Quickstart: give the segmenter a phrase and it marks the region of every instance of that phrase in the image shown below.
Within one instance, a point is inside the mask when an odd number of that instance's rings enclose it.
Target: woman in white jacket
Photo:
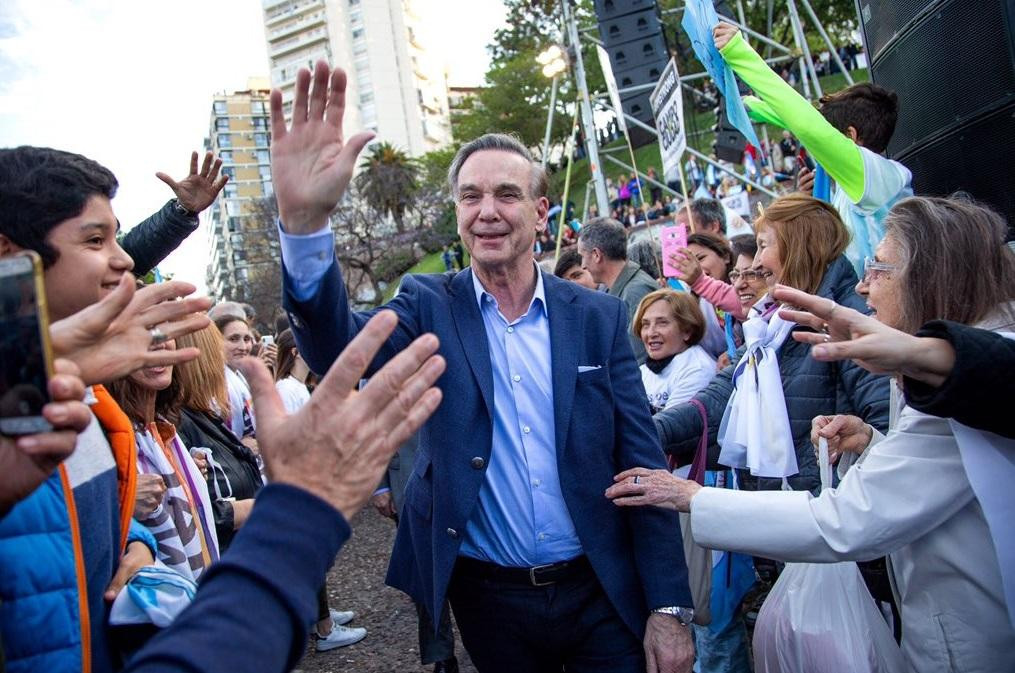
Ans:
[[[903,407],[886,437],[856,422],[834,441],[847,444],[870,437],[869,446],[838,487],[815,498],[806,492],[774,491],[751,492],[704,488],[663,471],[638,468],[620,474],[607,493],[619,505],[654,505],[690,511],[695,540],[701,545],[795,562],[833,562],[871,559],[888,553],[893,584],[902,613],[902,649],[915,671],[1015,671],[1015,632],[1004,595],[1003,584],[996,543],[1006,541],[988,527],[981,501],[973,491],[951,421]],[[1004,243],[1005,223],[993,211],[957,199],[909,198],[894,206],[886,222],[886,234],[858,287],[881,322],[912,334],[924,322],[938,318],[1000,331],[1015,331],[1015,256]],[[798,340],[814,340],[814,334],[804,334]]]

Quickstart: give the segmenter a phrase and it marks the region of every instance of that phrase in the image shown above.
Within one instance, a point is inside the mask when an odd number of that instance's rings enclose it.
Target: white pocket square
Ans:
[[[602,365],[579,365],[577,370],[579,374],[591,371],[594,371],[602,368]]]

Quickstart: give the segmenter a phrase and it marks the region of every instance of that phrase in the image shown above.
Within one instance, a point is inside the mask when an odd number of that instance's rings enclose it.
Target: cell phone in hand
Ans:
[[[53,374],[53,364],[41,260],[35,252],[27,251],[0,260],[0,433],[10,436],[47,432],[53,428],[42,415],[42,408],[49,402],[48,381]]]
[[[265,335],[261,337],[261,344],[262,348],[266,348],[274,344],[274,337],[271,335]]]
[[[680,271],[670,264],[669,259],[672,254],[676,253],[679,249],[686,248],[687,244],[687,229],[686,224],[682,224],[667,226],[661,228],[660,233],[663,263],[663,272],[665,276],[669,278],[676,277]]]

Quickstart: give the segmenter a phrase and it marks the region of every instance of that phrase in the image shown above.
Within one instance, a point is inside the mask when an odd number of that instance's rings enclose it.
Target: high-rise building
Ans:
[[[262,0],[272,85],[282,90],[285,115],[290,117],[296,74],[300,67],[311,67],[320,58],[347,71],[345,127],[348,134],[365,129],[375,131],[379,139],[393,144],[416,156],[448,145],[452,140],[445,73],[442,66],[425,47],[426,37],[419,17],[425,13],[440,11],[439,0]]]
[[[247,90],[214,95],[206,148],[216,153],[223,163],[222,170],[230,179],[210,210],[210,257],[207,274],[207,285],[210,294],[217,299],[248,300],[252,273],[256,274],[258,267],[279,264],[276,236],[265,236],[266,220],[270,220],[270,198],[273,194],[269,153],[269,84],[264,78],[251,78]]]

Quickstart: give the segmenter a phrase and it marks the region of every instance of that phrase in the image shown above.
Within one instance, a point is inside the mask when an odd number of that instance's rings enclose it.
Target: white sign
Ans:
[[[609,94],[611,102],[615,112],[618,125],[620,131],[626,134],[627,130],[622,105],[616,80],[614,76],[608,54],[604,48],[600,45],[596,45],[597,52],[600,64]]]
[[[680,165],[681,157],[686,148],[686,136],[684,126],[680,81],[675,61],[671,58],[650,97],[656,122],[661,158],[666,182],[680,181]]]
[[[720,199],[727,211],[734,212],[746,218],[751,218],[749,194],[746,190]]]

